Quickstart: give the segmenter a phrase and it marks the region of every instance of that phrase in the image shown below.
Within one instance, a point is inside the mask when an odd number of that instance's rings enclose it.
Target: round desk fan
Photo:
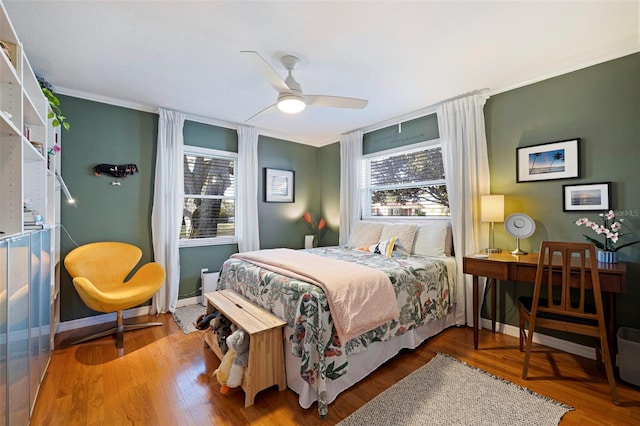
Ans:
[[[530,237],[534,233],[536,228],[534,220],[529,216],[523,213],[515,213],[510,215],[505,219],[504,226],[505,230],[512,236],[516,238],[516,242],[517,246],[515,250],[510,253],[514,255],[524,255],[528,253],[520,249],[520,239]]]

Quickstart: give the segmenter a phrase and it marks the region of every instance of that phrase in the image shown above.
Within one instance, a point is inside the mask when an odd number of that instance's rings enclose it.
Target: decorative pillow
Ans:
[[[416,225],[408,224],[385,224],[382,230],[382,233],[380,237],[380,241],[384,241],[389,239],[392,237],[396,237],[399,244],[398,252],[404,255],[410,255],[416,230]]]
[[[412,254],[426,256],[443,256],[447,255],[447,239],[448,229],[450,229],[450,222],[447,220],[434,220],[419,225],[416,234],[415,241],[413,247]],[[449,244],[449,252],[451,251],[451,247]]]
[[[351,233],[349,247],[355,248],[366,247],[378,243],[380,240],[380,236],[383,228],[383,224],[370,222],[358,221]]]
[[[387,257],[392,257],[394,251],[394,247],[396,242],[396,237],[393,237],[388,240],[382,241],[372,245],[368,247],[361,247],[357,249],[360,250],[367,251],[376,254],[381,254]]]

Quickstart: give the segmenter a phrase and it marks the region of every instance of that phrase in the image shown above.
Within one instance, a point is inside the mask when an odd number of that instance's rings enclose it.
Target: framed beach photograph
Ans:
[[[275,202],[290,203],[294,202],[294,182],[295,172],[290,170],[284,170],[268,168],[264,168],[265,182],[264,180],[265,193],[265,202]]]
[[[579,177],[579,144],[580,138],[548,143],[528,147],[516,148],[516,177],[518,183],[523,182],[546,180],[553,180]]]
[[[611,201],[611,182],[604,182],[602,183],[596,183],[577,185],[563,185],[563,211],[604,211],[610,209]]]

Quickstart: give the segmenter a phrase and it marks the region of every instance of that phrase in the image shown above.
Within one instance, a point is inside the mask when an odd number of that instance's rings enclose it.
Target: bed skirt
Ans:
[[[367,376],[388,360],[394,357],[402,348],[414,349],[427,339],[439,333],[449,327],[455,325],[455,306],[452,306],[451,312],[447,316],[435,321],[431,321],[424,325],[384,342],[375,342],[365,351],[349,356],[348,373],[335,380],[330,380],[327,384],[327,404],[332,403],[339,394],[352,386]],[[285,338],[285,358],[287,386],[299,395],[299,405],[307,410],[317,399],[317,395],[314,389],[303,380],[300,374],[300,359],[292,354],[290,342]],[[288,336],[292,331],[288,326],[286,332]]]

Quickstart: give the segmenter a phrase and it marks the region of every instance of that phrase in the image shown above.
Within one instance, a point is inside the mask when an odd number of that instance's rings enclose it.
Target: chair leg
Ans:
[[[526,339],[525,356],[523,365],[522,378],[527,380],[528,373],[528,369],[532,344],[533,337],[535,326],[535,316],[529,317],[528,328],[526,335]]]
[[[596,339],[596,368],[601,371],[603,361],[602,360],[602,347],[600,339]]]
[[[523,316],[521,312],[519,315],[519,351],[523,353],[524,340],[526,339],[525,328],[525,321]]]
[[[613,370],[606,332],[603,325],[600,323],[600,343],[602,351],[602,356],[609,385],[612,398],[615,405],[619,405],[619,400]]]
[[[116,327],[111,328],[105,331],[94,334],[72,342],[71,345],[82,343],[103,337],[113,335],[115,334],[116,340],[116,347],[119,349],[123,348],[124,344],[124,332],[144,328],[163,325],[163,322],[155,322],[135,324],[129,324],[131,325],[124,324],[122,311],[117,311],[117,323]]]
[[[123,348],[124,340],[124,328],[123,315],[123,311],[118,311],[117,314],[117,322],[116,343],[116,347],[119,349]]]
[[[95,334],[91,335],[75,341],[71,342],[71,345],[82,343],[93,340],[103,337],[107,336],[112,335],[118,330],[115,327],[108,330]]]

